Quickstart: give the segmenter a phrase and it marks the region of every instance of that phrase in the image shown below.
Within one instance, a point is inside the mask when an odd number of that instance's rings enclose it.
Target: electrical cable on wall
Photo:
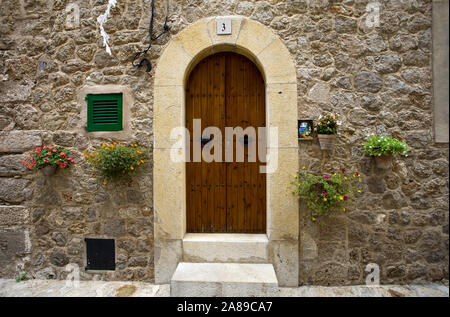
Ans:
[[[170,30],[168,23],[169,9],[168,0],[166,3],[166,14],[165,21],[163,27],[163,31],[159,34],[153,38],[153,32],[154,10],[154,0],[152,0],[151,7],[151,15],[149,27],[149,43],[148,47],[144,50],[135,54],[133,58],[132,63],[133,67],[140,68],[145,62],[147,65],[146,72],[150,72],[152,68],[151,62],[149,58],[145,57],[141,57],[137,63],[134,62],[142,55],[145,55],[150,49],[153,41],[157,40],[159,38],[164,34]]]

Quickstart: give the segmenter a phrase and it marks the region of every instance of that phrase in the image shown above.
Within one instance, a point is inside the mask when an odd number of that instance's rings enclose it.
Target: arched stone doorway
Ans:
[[[187,78],[194,66],[205,57],[218,52],[231,51],[244,55],[256,64],[264,77],[265,85],[265,125],[269,129],[268,142],[266,148],[269,164],[277,167],[266,175],[266,208],[267,212],[266,233],[268,240],[268,252],[270,260],[274,267],[280,286],[298,286],[298,201],[293,195],[289,195],[289,188],[292,175],[298,168],[297,111],[297,87],[295,66],[287,49],[278,37],[268,28],[257,22],[247,18],[238,16],[208,18],[200,20],[183,30],[168,44],[158,62],[154,84],[154,183],[154,198],[155,283],[169,283],[177,265],[183,258],[183,238],[186,233],[186,163],[171,160],[171,155],[175,152],[182,153],[186,148],[186,140],[170,139],[171,133],[174,128],[185,126],[186,113],[185,102],[185,91]],[[233,32],[229,35],[216,35],[216,19],[227,18],[231,19]]]

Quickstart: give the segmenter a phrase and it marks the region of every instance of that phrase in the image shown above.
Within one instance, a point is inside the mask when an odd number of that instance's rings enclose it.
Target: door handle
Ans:
[[[203,146],[210,142],[212,139],[211,137],[202,137],[200,140],[200,141],[202,145]]]
[[[252,137],[251,139],[248,135],[244,135],[244,137],[240,138],[240,140],[239,141],[245,145],[243,146],[248,146],[248,144],[252,141]]]

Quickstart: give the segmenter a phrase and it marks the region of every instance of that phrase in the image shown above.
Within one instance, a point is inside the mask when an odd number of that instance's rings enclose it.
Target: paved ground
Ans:
[[[78,287],[74,286],[67,286],[66,281],[48,280],[32,280],[17,282],[11,279],[0,279],[0,297],[59,297],[63,296],[70,297],[125,297],[129,296],[136,297],[165,297],[170,295],[170,285],[158,285],[140,282],[114,282],[92,281],[80,281]],[[441,284],[415,285],[383,285],[378,287],[356,286],[331,287],[311,286],[304,286],[296,288],[279,288],[279,295],[291,297],[400,297],[449,297],[449,291],[448,282],[447,285]]]

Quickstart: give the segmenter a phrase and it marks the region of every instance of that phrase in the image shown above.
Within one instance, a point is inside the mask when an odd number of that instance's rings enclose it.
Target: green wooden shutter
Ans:
[[[88,106],[88,120],[86,129],[89,131],[118,131],[122,130],[122,94],[88,94],[86,98]]]

